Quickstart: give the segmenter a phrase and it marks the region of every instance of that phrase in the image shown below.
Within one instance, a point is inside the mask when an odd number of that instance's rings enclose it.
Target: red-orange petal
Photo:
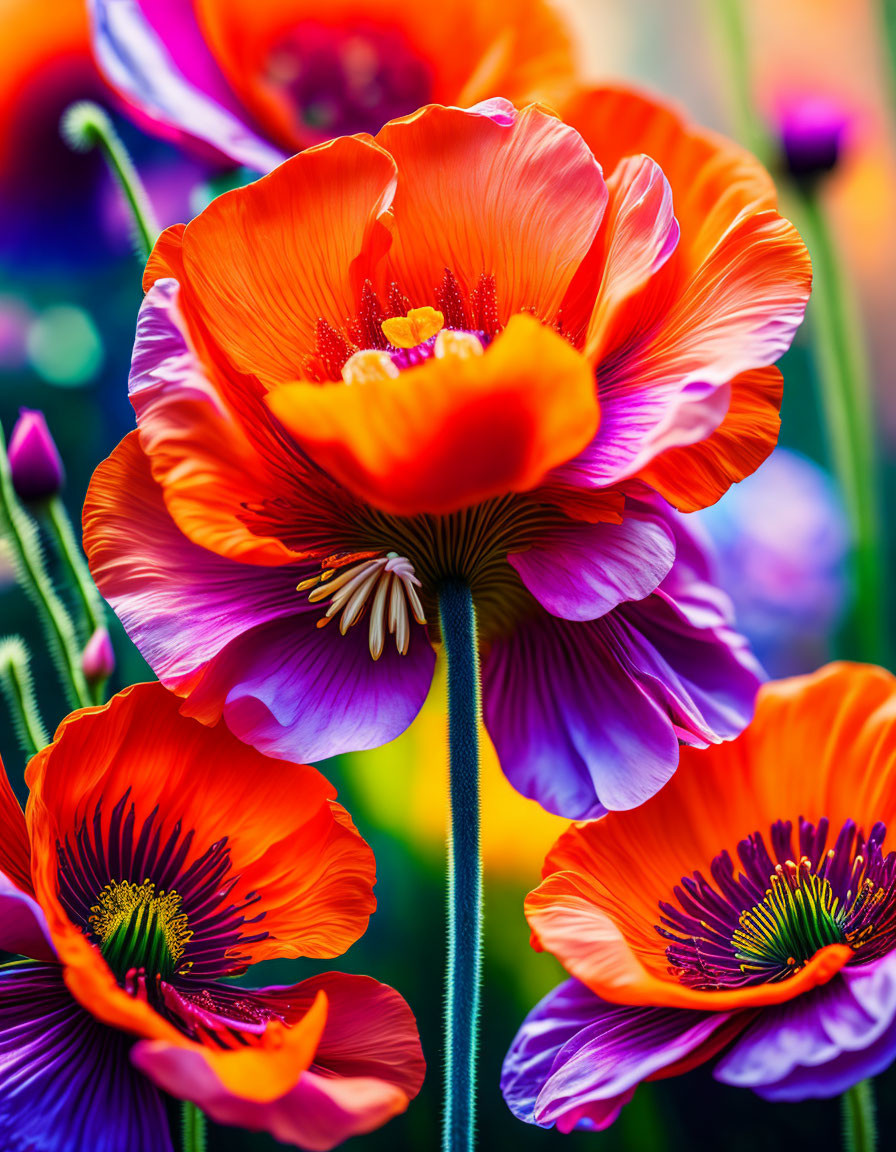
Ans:
[[[535,488],[554,466],[569,459],[590,440],[597,428],[598,410],[591,370],[583,357],[560,336],[528,315],[515,315],[482,356],[433,358],[395,378],[387,377],[356,386],[296,384],[275,389],[265,397],[273,413],[316,462],[353,493],[385,511],[400,515],[450,512],[491,497]]]
[[[27,779],[31,789],[27,813],[34,854],[32,869],[37,900],[45,910],[53,937],[69,935],[72,927],[58,902],[57,847],[102,800],[106,813],[129,791],[138,828],[158,805],[158,827],[167,835],[178,821],[194,834],[185,866],[226,835],[236,882],[231,898],[237,905],[255,891],[268,936],[251,949],[254,958],[340,955],[362,934],[375,904],[372,889],[376,873],[372,854],[341,807],[333,802],[334,788],[312,767],[270,760],[236,739],[222,723],[210,728],[180,714],[180,700],[156,682],[127,688],[104,706],[74,713],[61,723],[53,742],[30,762]]]
[[[736,741],[701,751],[683,748],[678,772],[660,792],[637,810],[570,827],[546,858],[543,883],[528,898],[526,907],[535,945],[553,952],[571,973],[609,1001],[725,1010],[780,1002],[830,978],[853,954],[841,944],[821,950],[799,974],[778,984],[715,992],[686,988],[670,975],[662,938],[656,932],[660,901],[675,902],[674,886],[697,870],[708,876],[711,860],[725,849],[736,859],[737,843],[756,830],[766,835],[775,820],[828,819],[835,830],[851,819],[867,831],[877,820],[891,826],[896,816],[896,677],[877,668],[840,664],[810,675],[767,685],[761,690],[753,723]]]
[[[222,195],[185,227],[181,240],[184,275],[182,307],[191,324],[199,322],[230,364],[268,384],[302,377],[306,358],[315,350],[318,324],[321,318],[339,331],[357,313],[360,289],[382,247],[380,216],[390,203],[396,177],[393,158],[368,137],[343,137],[297,155],[257,182]],[[167,250],[177,238],[170,231],[164,235]],[[172,254],[159,250],[171,266]]]
[[[514,115],[511,123],[474,112],[430,105],[411,116],[390,122],[376,138],[393,156],[398,166],[398,182],[393,201],[395,231],[388,261],[396,280],[414,304],[431,304],[447,268],[455,277],[464,293],[475,289],[483,273],[494,277],[498,315],[503,324],[516,312],[527,310],[552,323],[569,284],[596,235],[606,207],[607,191],[598,164],[579,134],[544,109],[533,105]]]
[[[0,762],[0,872],[4,875],[23,892],[32,897],[33,891],[31,879],[31,851],[24,813],[11,787],[4,765]]]
[[[733,484],[752,474],[774,449],[778,439],[783,382],[780,370],[773,366],[743,373],[731,382],[731,398],[727,414],[717,429],[707,439],[687,447],[670,449],[656,457],[639,476],[680,511],[689,512],[714,504]]]

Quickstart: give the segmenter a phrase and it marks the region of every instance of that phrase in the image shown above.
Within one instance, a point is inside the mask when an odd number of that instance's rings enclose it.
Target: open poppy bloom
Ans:
[[[777,435],[780,375],[771,365],[790,341],[810,291],[808,257],[794,229],[773,210],[767,177],[741,152],[712,145],[639,96],[595,93],[588,138],[535,105],[518,113],[502,99],[469,111],[433,106],[386,126],[377,138],[345,137],[297,156],[257,183],[221,197],[189,225],[164,232],[149,262],[130,380],[138,427],[96,472],[85,505],[85,542],[94,579],[157,674],[204,723],[223,716],[235,734],[271,755],[312,760],[383,744],[406,729],[428,694],[439,640],[437,596],[442,581],[460,579],[472,587],[482,648],[484,717],[505,772],[516,787],[554,812],[575,818],[639,804],[674,772],[680,741],[703,744],[735,736],[751,716],[758,677],[696,542],[665,497],[689,509],[711,501],[766,456]],[[679,221],[673,213],[673,190],[655,160],[635,154],[642,142],[667,150],[683,195]],[[595,157],[607,153],[614,168],[606,182]],[[724,200],[708,217],[703,199]]]
[[[754,722],[734,743],[704,752],[685,751],[673,781],[637,811],[569,828],[547,856],[542,883],[525,902],[534,947],[553,952],[572,976],[529,1013],[505,1060],[501,1086],[512,1111],[524,1121],[565,1131],[608,1127],[642,1080],[670,1077],[716,1057],[715,1078],[778,1102],[837,1095],[888,1066],[896,1056],[896,859],[886,835],[896,822],[896,678],[878,668],[842,664],[761,688]]]
[[[5,777],[0,778],[0,948],[29,957],[0,969],[0,1134],[3,1146],[66,1152],[74,1147],[133,1152],[172,1152],[161,1090],[196,1104],[218,1122],[271,1132],[279,1140],[308,1149],[329,1149],[350,1135],[369,1131],[405,1109],[422,1083],[424,1068],[414,1017],[397,992],[366,977],[327,972],[291,987],[248,989],[228,982],[257,960],[279,957],[329,957],[341,954],[364,930],[373,906],[374,859],[326,780],[312,767],[281,763],[273,767],[219,725],[211,730],[179,714],[177,700],[156,682],[126,689],[105,706],[73,713],[29,766],[27,824]]]
[[[265,173],[297,151],[340,135],[378,131],[385,123],[429,103],[468,106],[498,91],[518,104],[537,99],[557,100],[571,87],[574,71],[569,31],[548,0],[503,0],[485,5],[471,0],[446,0],[435,6],[400,0],[244,0],[185,0],[177,4],[161,4],[154,0],[90,0],[97,63],[141,127],[226,161]]]

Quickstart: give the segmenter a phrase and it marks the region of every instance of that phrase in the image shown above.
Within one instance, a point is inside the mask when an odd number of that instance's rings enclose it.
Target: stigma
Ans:
[[[383,653],[387,633],[393,636],[399,653],[404,656],[409,649],[412,617],[421,625],[427,622],[417,590],[421,585],[409,560],[391,551],[382,556],[365,558],[358,563],[339,566],[333,565],[297,585],[297,591],[307,591],[310,603],[329,601],[325,614],[317,623],[320,629],[338,616],[340,633],[344,635],[368,613],[368,633],[370,654],[377,661]]]
[[[89,925],[99,942],[101,952],[112,971],[122,979],[132,970],[143,971],[148,976],[170,978],[192,934],[189,930],[187,916],[183,913],[181,896],[175,891],[157,893],[155,884],[148,880],[139,885],[125,881],[109,883],[103,888],[95,905],[90,909]]]

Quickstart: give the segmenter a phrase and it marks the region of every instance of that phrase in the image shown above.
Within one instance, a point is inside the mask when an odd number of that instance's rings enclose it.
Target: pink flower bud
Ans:
[[[23,408],[10,436],[8,455],[14,489],[22,500],[30,502],[46,499],[55,495],[61,488],[64,477],[63,464],[42,412]]]
[[[105,627],[99,627],[94,632],[83,651],[82,658],[82,670],[89,684],[101,683],[109,678],[115,669],[115,654],[108,631]]]
[[[839,161],[844,139],[850,127],[850,118],[845,109],[834,100],[822,95],[807,95],[789,101],[781,111],[779,122],[781,144],[787,168],[793,177],[799,180],[813,179],[834,169]]]

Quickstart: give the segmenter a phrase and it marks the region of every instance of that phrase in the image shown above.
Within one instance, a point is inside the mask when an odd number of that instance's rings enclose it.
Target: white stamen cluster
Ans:
[[[299,583],[297,591],[311,590],[307,599],[313,603],[330,600],[326,613],[317,623],[320,629],[341,613],[339,626],[342,636],[361,619],[369,605],[369,648],[374,661],[379,658],[384,648],[386,633],[394,635],[397,649],[402,656],[407,653],[410,640],[410,615],[421,625],[426,622],[417,589],[420,585],[410,561],[392,551],[382,557],[364,560],[344,569],[331,568]]]

